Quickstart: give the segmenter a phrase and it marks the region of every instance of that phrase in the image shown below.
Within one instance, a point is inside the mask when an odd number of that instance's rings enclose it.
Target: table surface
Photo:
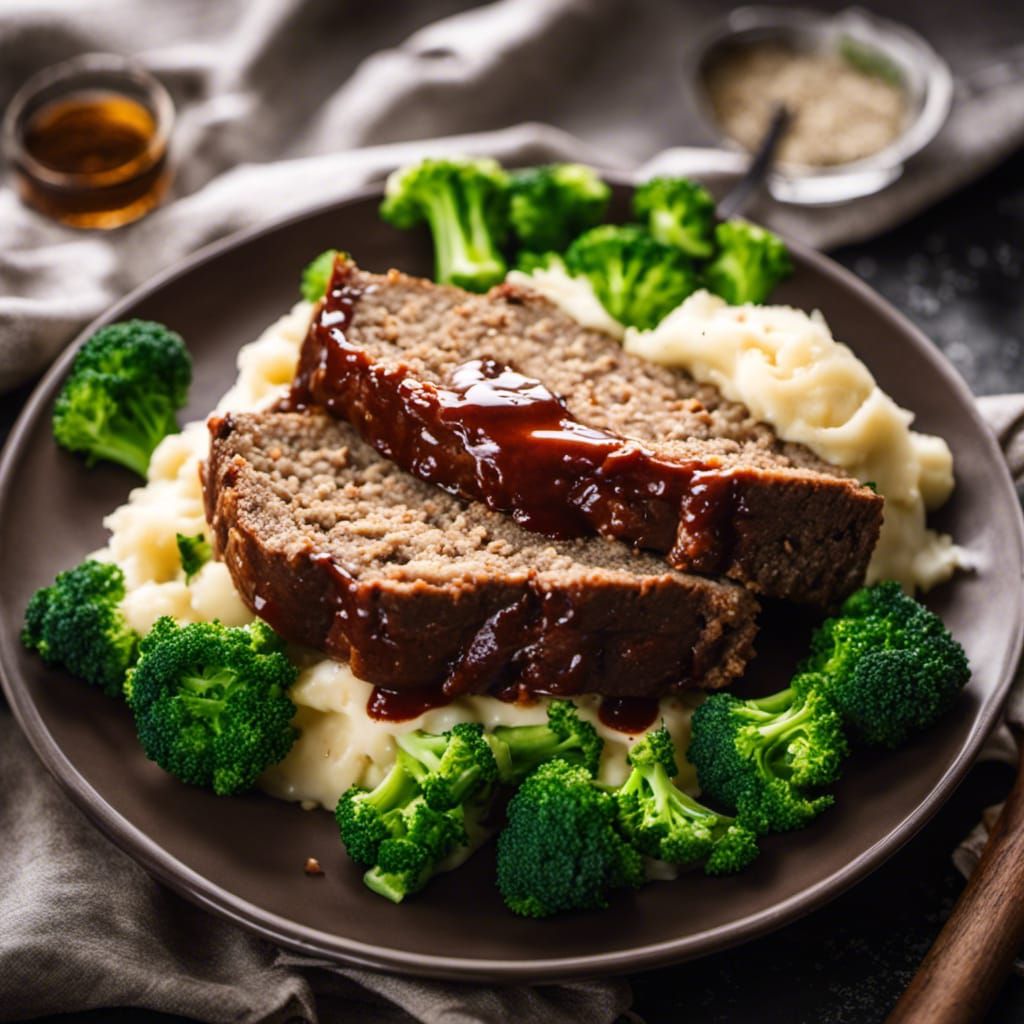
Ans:
[[[963,885],[950,860],[950,852],[977,820],[983,808],[1005,796],[1012,774],[1006,766],[987,764],[975,767],[953,797],[924,830],[870,878],[823,909],[771,936],[702,960],[634,976],[635,1010],[650,1023],[685,1019],[690,1024],[805,1022],[816,1024],[865,1024],[883,1019],[941,927]],[[913,319],[949,358],[979,395],[1024,389],[1024,151],[983,180],[882,238],[841,250],[833,255]],[[1024,1020],[1024,983],[1015,977],[1008,982],[989,1017],[990,1024]],[[53,1018],[65,1022],[160,1022],[184,1020],[135,1010],[103,1011]],[[5,436],[28,391],[5,397],[0,410],[0,438]]]

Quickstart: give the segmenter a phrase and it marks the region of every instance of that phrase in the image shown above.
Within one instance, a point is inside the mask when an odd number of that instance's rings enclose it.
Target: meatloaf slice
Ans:
[[[514,516],[522,524],[556,538],[598,533],[664,554],[674,568],[730,577],[765,595],[821,605],[832,603],[860,585],[881,524],[882,498],[801,446],[782,443],[767,425],[754,420],[743,406],[725,401],[715,389],[624,352],[614,338],[583,328],[541,296],[506,284],[481,297],[392,271],[382,277],[364,272],[341,258],[305,342],[289,408],[318,404],[352,423],[375,448],[425,480]]]
[[[659,559],[597,537],[555,541],[525,530],[479,503],[468,504],[405,473],[359,438],[351,427],[313,409],[307,413],[231,414],[210,420],[211,446],[204,473],[206,507],[217,549],[246,603],[285,637],[349,661],[356,675],[387,689],[442,686],[445,694],[530,691],[560,694],[595,692],[617,696],[654,696],[693,686],[720,687],[741,674],[752,653],[757,601],[742,587],[672,571]]]

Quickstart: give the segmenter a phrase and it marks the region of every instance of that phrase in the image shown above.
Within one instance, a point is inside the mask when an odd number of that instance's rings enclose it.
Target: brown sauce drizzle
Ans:
[[[604,697],[601,703],[598,714],[600,721],[609,728],[628,734],[637,734],[646,731],[656,720],[659,707],[658,699],[651,698],[618,698]]]
[[[378,451],[421,479],[510,515],[524,527],[560,539],[599,533],[669,554],[671,564],[701,572],[719,572],[726,566],[732,544],[731,520],[741,508],[733,475],[709,461],[669,461],[632,440],[575,421],[562,400],[538,381],[493,358],[473,359],[456,368],[445,386],[419,380],[405,364],[381,366],[347,336],[362,289],[351,283],[352,265],[339,260],[322,306],[310,327],[295,383],[284,407],[295,410],[314,403],[351,422]]]
[[[451,701],[437,688],[416,688],[404,690],[389,690],[378,686],[373,689],[367,703],[367,713],[371,718],[382,721],[401,722],[416,718],[427,711],[447,704]]]

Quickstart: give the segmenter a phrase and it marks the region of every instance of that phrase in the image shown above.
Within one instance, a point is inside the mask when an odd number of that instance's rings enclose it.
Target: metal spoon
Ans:
[[[762,186],[773,166],[777,149],[792,120],[792,114],[785,105],[779,103],[776,107],[768,128],[752,157],[747,170],[732,188],[718,203],[718,215],[723,220],[736,216],[746,208]]]

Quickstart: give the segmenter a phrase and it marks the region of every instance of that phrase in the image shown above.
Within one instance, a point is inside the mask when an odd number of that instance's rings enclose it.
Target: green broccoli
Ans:
[[[85,453],[88,466],[100,459],[115,461],[145,477],[153,450],[165,436],[177,430],[176,413],[185,404],[191,380],[191,359],[180,336],[158,323],[134,320],[107,326],[92,336],[80,350],[54,406],[53,430],[56,441],[70,451]]]
[[[300,295],[306,302],[315,303],[324,297],[332,275],[335,261],[337,257],[347,255],[339,250],[331,248],[321,253],[305,267],[301,275],[300,288]]]
[[[971,674],[964,650],[934,613],[904,593],[896,582],[885,582],[858,590],[844,602],[837,617],[827,619],[812,636],[811,652],[793,683],[797,692],[819,691],[839,712],[853,735],[868,745],[896,748],[917,732],[929,727],[950,708]]]
[[[730,220],[718,225],[715,231],[716,254],[704,271],[704,281],[707,288],[733,305],[763,303],[777,283],[792,272],[792,265],[785,245],[779,237],[763,228],[741,220]]]
[[[521,247],[537,252],[548,250],[562,251],[583,231],[600,223],[609,203],[612,190],[591,167],[572,163],[564,163],[529,168],[511,173],[509,191],[509,220],[512,231]]]
[[[832,796],[817,791],[837,778],[847,747],[839,716],[824,698],[812,691],[801,697],[791,688],[759,700],[742,700],[728,693],[714,693],[697,708],[692,718],[692,738],[687,756],[697,770],[701,790],[707,797],[735,810],[741,822],[760,833],[801,828],[834,802]]]
[[[515,782],[521,780],[543,762],[558,758],[582,767],[592,776],[596,776],[603,746],[603,742],[592,725],[579,719],[577,709],[571,701],[552,700],[547,708],[548,722],[542,725],[514,726],[498,726],[493,733],[494,738],[503,743],[508,752],[509,770],[501,776],[504,782]]]
[[[495,782],[501,774],[507,774],[507,752],[504,745],[477,723],[459,723],[444,734],[431,734],[421,730],[400,734],[396,739],[398,747],[406,756],[406,767],[414,777],[428,804],[438,810],[447,810],[460,805],[481,788]]]
[[[410,229],[425,219],[431,229],[435,256],[435,279],[442,283],[454,284],[473,291],[484,291],[504,278],[507,267],[500,250],[507,232],[508,177],[496,161],[484,158],[428,159],[393,172],[388,179],[380,212],[383,219],[399,228]]]
[[[703,862],[708,874],[734,873],[746,867],[758,854],[756,835],[742,823],[705,807],[675,786],[671,780],[678,772],[671,735],[663,725],[635,742],[629,753],[632,771],[625,783],[614,793],[618,803],[620,828],[631,843],[648,856],[677,865],[686,865]]]
[[[687,257],[679,250],[656,241],[647,231],[636,225],[602,225],[584,233],[565,252],[565,263],[570,275],[587,277],[604,308],[620,323],[644,329],[652,328],[698,287],[697,275]]]
[[[421,795],[393,816],[392,833],[380,843],[376,862],[364,875],[364,884],[373,891],[397,904],[407,896],[419,891],[438,871],[442,862],[458,847],[467,845],[469,840],[466,824],[466,808],[459,806],[443,811],[435,810]]]
[[[616,831],[617,803],[613,796],[597,787],[586,769],[557,758],[541,765],[524,780],[508,805],[508,823],[498,840],[497,881],[506,905],[516,913],[531,917],[543,917],[564,911],[606,908],[608,891],[622,887],[637,887],[644,882],[643,857]]]
[[[211,788],[221,796],[250,789],[262,771],[285,758],[297,734],[291,723],[295,708],[286,692],[298,673],[283,651],[283,642],[259,620],[247,627],[229,627],[217,622],[180,625],[167,615],[159,619],[140,644],[140,658],[125,682],[125,694],[134,716],[138,735],[146,755],[166,771],[187,783]]]
[[[351,786],[342,796],[335,809],[335,817],[342,840],[350,857],[358,863],[366,866],[375,865],[381,842],[392,835],[390,824],[396,812],[400,812],[419,795],[419,787],[406,765],[406,760],[400,753],[393,766],[377,786],[370,790],[360,786]]]
[[[212,545],[202,532],[190,537],[177,532],[176,540],[180,561],[186,576],[186,581],[191,582],[194,577],[200,570],[212,557]]]
[[[21,639],[26,648],[37,651],[46,663],[60,666],[111,696],[120,694],[127,673],[137,657],[139,635],[128,626],[119,606],[125,594],[124,574],[116,564],[87,560],[75,568],[59,574],[52,585],[36,591],[28,604]]]
[[[692,259],[701,260],[711,257],[714,249],[715,203],[710,193],[702,186],[688,179],[680,178],[656,177],[638,186],[633,197],[633,210],[637,219],[646,225],[654,238],[663,244],[677,247]]]
[[[515,269],[527,274],[531,274],[535,271],[559,268],[565,270],[565,263],[561,256],[554,252],[536,252],[524,250],[517,254]]]
[[[373,790],[353,785],[339,799],[335,815],[342,841],[352,859],[368,868],[363,880],[370,889],[395,902],[421,889],[438,870],[442,861],[457,848],[469,844],[469,827],[479,828],[489,812],[494,792],[497,766],[479,726],[464,728],[457,724],[449,734],[437,735],[419,731],[401,736],[395,765]]]

